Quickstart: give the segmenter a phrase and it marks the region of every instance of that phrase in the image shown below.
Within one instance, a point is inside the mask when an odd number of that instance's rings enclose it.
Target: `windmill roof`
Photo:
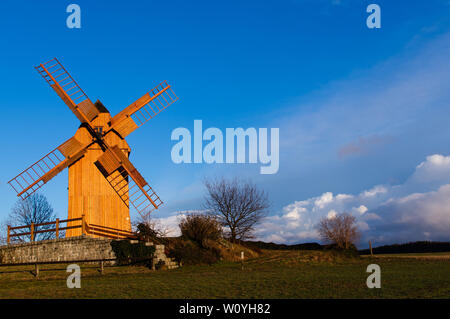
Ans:
[[[99,112],[102,113],[109,113],[108,109],[102,104],[100,100],[97,100],[94,104]]]

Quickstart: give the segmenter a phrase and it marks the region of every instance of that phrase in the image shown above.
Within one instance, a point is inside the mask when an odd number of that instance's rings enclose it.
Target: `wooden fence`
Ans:
[[[85,220],[85,215],[83,214],[81,218],[66,219],[64,220],[56,219],[56,221],[36,224],[32,223],[29,225],[13,227],[9,225],[7,227],[7,243],[10,244],[11,238],[15,237],[30,236],[31,241],[35,241],[36,234],[43,233],[55,232],[55,237],[59,238],[61,232],[70,229],[77,229],[81,228],[81,235],[93,235],[101,237],[116,239],[127,238],[136,238],[135,233],[124,230],[93,224],[88,224]],[[38,227],[43,226],[49,226],[55,224],[54,228],[38,230]],[[31,231],[25,232],[14,232],[21,229],[28,229]],[[81,222],[77,225],[70,225],[67,223],[72,223],[74,222]]]

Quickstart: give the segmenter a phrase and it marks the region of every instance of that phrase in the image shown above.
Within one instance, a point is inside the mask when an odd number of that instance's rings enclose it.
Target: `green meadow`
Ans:
[[[448,254],[439,254],[440,259],[414,255],[409,258],[399,258],[395,256],[371,257],[365,256],[360,258],[346,259],[335,258],[323,252],[307,251],[264,251],[259,257],[247,260],[243,266],[238,262],[223,261],[213,265],[184,266],[178,269],[153,271],[141,266],[122,266],[106,267],[101,275],[97,265],[81,265],[81,289],[68,289],[66,283],[68,274],[64,265],[42,265],[38,279],[32,275],[33,266],[8,267],[0,267],[0,298],[259,298],[450,298],[450,259]],[[373,262],[381,267],[381,289],[370,289],[365,285],[368,274],[365,269]]]

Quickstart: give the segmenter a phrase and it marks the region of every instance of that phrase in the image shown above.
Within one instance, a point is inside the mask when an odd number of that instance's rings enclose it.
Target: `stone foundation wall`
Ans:
[[[166,256],[164,249],[164,245],[155,245],[155,253],[153,261],[153,265],[156,265],[159,261],[163,261],[166,268],[169,269],[173,269],[179,267],[178,263],[173,260],[173,259]]]
[[[57,262],[70,262],[74,261],[116,259],[115,255],[110,244],[113,239],[94,238],[83,236],[75,237],[57,239],[0,246],[0,264],[9,264]],[[164,245],[156,245],[153,263],[155,266],[161,259],[168,269],[172,269],[178,266],[176,262],[166,256],[164,252]],[[153,245],[151,242],[146,245]],[[132,243],[138,241],[131,241]]]

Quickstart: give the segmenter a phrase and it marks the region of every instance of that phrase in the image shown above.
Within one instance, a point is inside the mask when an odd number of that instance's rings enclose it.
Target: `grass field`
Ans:
[[[450,259],[402,258],[389,257],[379,258],[366,257],[352,260],[332,259],[322,252],[300,251],[265,251],[262,256],[247,261],[242,271],[240,263],[221,262],[212,266],[187,266],[172,270],[152,271],[144,267],[107,267],[102,276],[93,265],[82,266],[81,289],[68,289],[66,285],[67,274],[63,265],[49,265],[42,268],[37,280],[28,272],[35,268],[29,266],[0,268],[0,298],[450,298]],[[368,289],[366,285],[366,268],[371,262],[381,266],[381,289]]]
[[[413,253],[393,254],[377,254],[374,256],[379,257],[390,257],[411,258],[423,258],[450,259],[450,252],[436,252],[434,253]],[[371,255],[362,255],[362,257],[368,257]]]

